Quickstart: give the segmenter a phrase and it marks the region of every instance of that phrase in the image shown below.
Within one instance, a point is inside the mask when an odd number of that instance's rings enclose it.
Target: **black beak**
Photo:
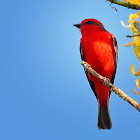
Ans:
[[[81,24],[74,24],[72,25],[78,28],[79,28],[83,25]]]

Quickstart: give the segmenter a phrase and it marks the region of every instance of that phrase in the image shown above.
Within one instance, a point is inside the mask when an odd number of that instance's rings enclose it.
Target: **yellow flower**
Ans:
[[[140,90],[140,79],[139,77],[136,81],[136,85]]]
[[[140,36],[135,36],[134,39],[134,52],[136,55],[140,63]]]
[[[137,35],[138,33],[137,29],[135,28],[133,24],[136,20],[132,20],[134,19],[138,19],[140,14],[140,10],[138,13],[134,14],[130,14],[129,19],[130,20],[128,20],[130,24],[127,26],[122,22],[124,21],[121,21],[121,23],[124,27],[129,28],[130,26],[130,29],[133,33],[133,35]],[[138,20],[138,22],[139,22],[139,21]]]
[[[137,95],[140,94],[140,92],[136,93],[138,92],[135,92],[135,89],[132,89],[132,90],[136,96]]]
[[[131,0],[127,1],[129,0],[124,0],[127,4],[128,2],[132,4],[140,5],[140,0]]]
[[[140,79],[139,77],[136,81],[136,85],[140,90]],[[132,89],[132,90],[136,96],[137,95],[140,94],[140,92],[135,92],[135,89]]]
[[[140,76],[140,70],[139,68],[138,73],[135,73],[134,67],[134,63],[131,67],[131,70],[130,70],[132,74],[136,76]]]
[[[137,30],[134,26],[134,24],[133,26],[134,21],[137,21],[132,19],[138,19],[140,14],[140,10],[137,14],[130,14],[129,19],[129,23],[130,23],[127,27],[123,22],[122,20],[121,23],[124,27],[129,28],[130,26],[130,29],[133,33],[133,35],[138,35],[139,34]],[[134,52],[136,55],[139,61],[140,61],[140,36],[135,36],[132,42],[129,43],[125,45],[127,47],[133,45],[134,45]]]
[[[135,73],[134,67],[134,63],[131,67],[131,73],[136,76],[140,76],[140,70],[139,68],[138,73]],[[140,79],[139,77],[136,81],[136,85],[140,90]],[[140,94],[140,91],[139,93],[135,92],[135,89],[131,90],[135,93],[133,94],[137,94],[135,95]]]
[[[121,23],[124,27],[129,28],[130,28],[130,29],[133,33],[134,37],[132,42],[129,43],[125,45],[126,47],[129,46],[133,45],[134,47],[134,52],[136,55],[139,61],[140,61],[140,36],[134,36],[140,34],[139,33],[138,31],[134,26],[133,22],[137,20],[133,20],[136,19],[138,19],[140,14],[140,10],[137,14],[130,14],[129,19],[129,23],[130,23],[127,27],[121,20]],[[131,67],[131,73],[136,76],[140,76],[140,70],[139,68],[138,73],[135,73],[134,67],[134,63]],[[134,4],[139,4],[140,6],[140,0],[130,0],[129,2],[131,3]],[[140,79],[139,77],[136,81],[136,85],[140,90]],[[140,94],[140,92],[137,93],[136,91],[135,93],[135,89],[131,90],[133,91],[135,95]],[[129,1],[125,1],[127,0],[124,1],[127,2]],[[137,21],[140,23],[138,20]]]

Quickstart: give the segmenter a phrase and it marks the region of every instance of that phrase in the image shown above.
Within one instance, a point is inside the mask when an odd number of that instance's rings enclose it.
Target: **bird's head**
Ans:
[[[82,22],[78,24],[74,24],[75,27],[79,28],[82,34],[84,34],[88,33],[88,34],[97,32],[98,31],[105,30],[103,24],[99,21],[95,19],[89,18],[91,19],[86,19],[82,21]]]

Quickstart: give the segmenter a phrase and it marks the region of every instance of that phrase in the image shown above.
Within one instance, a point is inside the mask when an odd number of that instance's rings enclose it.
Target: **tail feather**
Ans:
[[[108,104],[107,106],[103,106],[101,107],[99,103],[98,108],[98,129],[111,129],[112,127],[111,118],[110,117]]]

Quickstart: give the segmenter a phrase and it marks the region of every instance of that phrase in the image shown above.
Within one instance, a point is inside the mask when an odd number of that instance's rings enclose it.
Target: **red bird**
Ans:
[[[118,55],[117,42],[115,36],[106,31],[102,23],[95,19],[90,18],[92,19],[87,19],[83,20],[80,24],[75,24],[73,25],[80,29],[82,36],[80,44],[80,47],[81,59],[87,62],[92,68],[93,69],[101,75],[109,79],[112,83],[113,84],[115,76],[117,65],[117,59]],[[111,119],[110,117],[108,104],[109,100],[109,97],[111,92],[108,87],[107,87],[98,79],[92,75],[87,71],[85,71],[87,77],[90,85],[98,101],[98,128],[101,129],[111,129],[112,127]]]

